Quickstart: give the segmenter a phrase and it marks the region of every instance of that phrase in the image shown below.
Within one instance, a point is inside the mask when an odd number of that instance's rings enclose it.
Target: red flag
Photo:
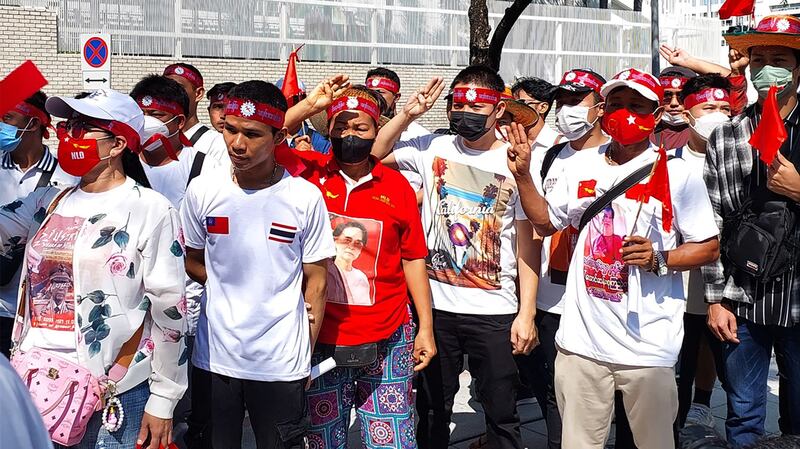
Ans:
[[[769,91],[763,107],[760,121],[756,129],[751,136],[749,143],[752,147],[758,150],[760,159],[768,165],[772,163],[784,141],[787,139],[787,134],[783,120],[780,115],[777,103],[777,86],[772,86]]]
[[[304,44],[290,53],[290,55],[286,71],[283,79],[282,92],[287,100],[300,94],[302,91],[299,85],[296,68],[296,63],[299,59],[297,54]]]
[[[33,62],[28,60],[14,70],[0,82],[0,115],[4,115],[8,111],[18,104],[31,96],[47,84],[47,81]]]
[[[210,217],[206,217],[206,224],[207,232],[213,234],[229,234],[229,217],[212,217],[208,216]]]
[[[719,11],[719,18],[722,20],[726,20],[733,16],[750,16],[754,14],[755,0],[726,0],[720,8]]]
[[[659,150],[659,155],[649,181],[645,189],[643,201],[647,202],[651,197],[656,199],[662,203],[662,226],[665,232],[670,232],[673,219],[673,214],[671,200],[671,196],[667,164],[668,157],[663,146]]]

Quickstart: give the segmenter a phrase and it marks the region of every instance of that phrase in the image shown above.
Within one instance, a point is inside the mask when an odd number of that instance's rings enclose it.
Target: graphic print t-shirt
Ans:
[[[406,142],[393,152],[399,168],[419,173],[423,179],[424,196],[422,210],[422,220],[429,252],[426,262],[432,290],[434,308],[438,310],[475,314],[509,314],[517,312],[518,301],[516,295],[515,279],[517,274],[515,219],[526,219],[519,205],[516,184],[506,164],[506,147],[485,151],[474,150],[465,146],[460,137],[448,135],[429,135]]]
[[[685,308],[685,297],[681,272],[672,271],[663,277],[622,263],[619,253],[624,237],[633,234],[651,239],[655,250],[673,250],[682,242],[700,242],[718,235],[708,194],[702,179],[692,174],[684,160],[674,159],[668,163],[669,178],[674,218],[670,232],[664,232],[661,219],[662,204],[653,197],[644,205],[634,228],[640,197],[646,180],[613,201],[610,206],[596,215],[580,233],[568,276],[561,325],[556,337],[558,346],[568,351],[600,361],[633,366],[674,366],[683,340],[683,315]],[[643,153],[622,166],[609,166],[605,160],[607,144],[596,150],[578,152],[566,173],[566,182],[557,184],[558,193],[547,197],[553,225],[559,230],[569,225],[577,227],[586,208],[604,193],[640,167],[653,164],[658,154],[657,149],[652,146]]]

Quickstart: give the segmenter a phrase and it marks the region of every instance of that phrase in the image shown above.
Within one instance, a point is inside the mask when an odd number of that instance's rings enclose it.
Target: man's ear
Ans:
[[[496,120],[500,120],[504,114],[506,109],[505,103],[504,102],[500,102],[499,104],[498,102],[498,106],[496,114]]]
[[[658,125],[658,122],[659,124],[664,113],[664,106],[658,106],[654,112],[653,114],[655,119],[655,124]]]
[[[115,136],[114,143],[109,152],[109,154],[112,158],[116,158],[124,152],[127,147],[127,139],[122,136]]]
[[[540,117],[545,115],[550,110],[551,106],[551,105],[545,102],[541,103],[535,104],[535,108]]]
[[[695,125],[696,119],[686,110],[685,110],[681,112],[681,116],[683,117],[685,122],[693,126]]]
[[[276,147],[285,141],[288,134],[288,130],[285,126],[278,131],[274,134],[274,135],[273,141]]]
[[[178,130],[183,131],[187,120],[185,115],[182,114],[177,116]]]
[[[205,95],[205,88],[202,86],[195,89],[195,97],[196,103],[199,103],[204,99]]]

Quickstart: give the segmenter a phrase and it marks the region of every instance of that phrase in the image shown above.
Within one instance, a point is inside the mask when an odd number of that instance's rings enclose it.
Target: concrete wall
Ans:
[[[55,12],[37,8],[0,6],[0,40],[4,45],[0,61],[0,74],[5,75],[26,59],[32,59],[43,72],[50,84],[43,90],[49,95],[72,95],[82,90],[79,54],[59,54],[57,50],[57,21]],[[283,76],[286,64],[276,61],[207,59],[203,58],[184,58],[185,62],[195,65],[203,74],[205,86],[209,88],[216,83],[227,81],[239,82],[254,79],[274,81]],[[128,92],[142,76],[152,73],[160,73],[165,66],[175,61],[169,58],[113,55],[112,60],[112,87],[123,92]],[[344,64],[308,62],[304,61],[298,64],[299,77],[309,89],[327,75],[346,72],[356,83],[362,83],[367,72],[371,67],[365,64]],[[387,66],[398,73],[401,79],[401,94],[406,98],[419,86],[425,84],[432,76],[443,76],[448,85],[460,68],[433,66]],[[446,126],[445,103],[442,98],[420,122],[429,129]],[[200,106],[201,121],[207,118],[203,114],[207,105],[204,101]]]

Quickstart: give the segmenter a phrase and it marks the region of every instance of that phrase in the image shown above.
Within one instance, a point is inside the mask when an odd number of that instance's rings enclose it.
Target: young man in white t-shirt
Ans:
[[[207,286],[200,318],[193,357],[194,367],[211,372],[211,434],[213,447],[240,448],[245,408],[249,414],[258,447],[290,448],[302,443],[307,430],[305,388],[310,371],[311,351],[319,331],[324,309],[328,259],[336,254],[327,211],[319,189],[303,179],[293,177],[275,162],[275,150],[285,139],[284,115],[287,107],[283,94],[274,85],[261,81],[249,81],[237,85],[229,92],[224,133],[233,167],[204,175],[190,185],[181,209],[187,248],[187,271],[194,280]],[[303,300],[310,304],[310,311],[317,319],[310,325]]]
[[[664,93],[656,77],[630,68],[617,75],[600,90],[606,101],[600,125],[613,140],[595,151],[579,151],[561,181],[546,198],[530,190],[531,221],[540,234],[547,235],[571,225],[578,229],[577,245],[568,272],[561,325],[556,336],[555,388],[563,423],[562,446],[569,448],[603,449],[611,423],[614,390],[620,390],[637,447],[652,449],[674,449],[673,425],[678,406],[674,369],[682,341],[685,300],[681,272],[715,261],[719,254],[718,229],[714,223],[710,201],[702,180],[692,175],[685,162],[678,158],[667,163],[666,153],[650,144],[649,138],[663,111],[658,104]],[[528,143],[520,130],[511,134],[514,145],[508,157],[527,159]],[[637,171],[642,179],[606,203],[604,194]],[[655,173],[658,183],[648,187],[647,173]],[[589,216],[583,216],[593,203]]]
[[[230,160],[227,153],[227,149],[221,133],[216,131],[213,127],[200,123],[197,113],[198,103],[203,100],[205,92],[202,74],[195,66],[187,63],[174,63],[165,68],[163,75],[176,81],[187,93],[189,100],[189,110],[184,128],[184,133],[194,147],[200,152],[205,154],[215,160],[222,166],[230,166]]]
[[[715,421],[710,408],[710,399],[716,380],[715,359],[711,349],[718,346],[716,339],[707,325],[707,306],[705,302],[705,286],[700,268],[683,272],[684,283],[687,297],[687,308],[684,317],[685,334],[680,358],[678,391],[679,397],[678,428],[682,427],[687,422],[714,427]],[[728,79],[717,74],[708,74],[690,78],[677,96],[683,107],[682,115],[690,130],[687,145],[675,151],[675,155],[687,161],[693,176],[702,178],[705,166],[706,147],[711,133],[717,126],[730,121],[731,109],[730,96],[731,84]]]
[[[489,446],[499,448],[522,448],[516,403],[518,373],[513,354],[528,354],[536,343],[535,316],[536,277],[534,271],[538,258],[533,246],[532,229],[519,205],[516,185],[506,162],[508,144],[497,139],[494,126],[504,113],[504,105],[499,101],[505,84],[497,73],[486,67],[472,65],[458,73],[451,86],[452,94],[451,126],[459,135],[431,135],[403,142],[388,155],[402,128],[429,109],[443,88],[441,79],[434,79],[407,103],[403,110],[381,130],[373,148],[373,154],[384,159],[387,165],[413,171],[422,176],[423,190],[422,218],[429,252],[426,262],[431,285],[434,313],[434,329],[439,355],[422,374],[422,388],[418,397],[419,423],[417,433],[418,447],[435,449],[448,447],[454,395],[459,389],[458,376],[463,370],[464,355],[468,356],[470,372],[476,379],[478,396],[484,408]],[[520,287],[519,297],[515,283],[518,278]]]
[[[565,181],[565,173],[579,151],[594,151],[608,141],[600,126],[603,99],[599,91],[606,80],[591,70],[578,69],[565,72],[555,94],[556,126],[566,141],[547,149],[531,148],[531,167],[520,166],[520,175],[517,179],[522,208],[528,213],[534,214],[530,191],[535,189],[546,198],[554,191],[557,183]],[[541,268],[537,293],[537,308],[536,323],[540,344],[531,355],[520,361],[520,368],[530,380],[538,402],[546,419],[549,449],[561,448],[561,419],[555,395],[554,378],[554,366],[557,353],[555,336],[560,324],[567,273],[577,236],[573,227],[543,238],[537,235],[536,240],[542,243]],[[546,169],[542,168],[544,159],[548,161]]]

